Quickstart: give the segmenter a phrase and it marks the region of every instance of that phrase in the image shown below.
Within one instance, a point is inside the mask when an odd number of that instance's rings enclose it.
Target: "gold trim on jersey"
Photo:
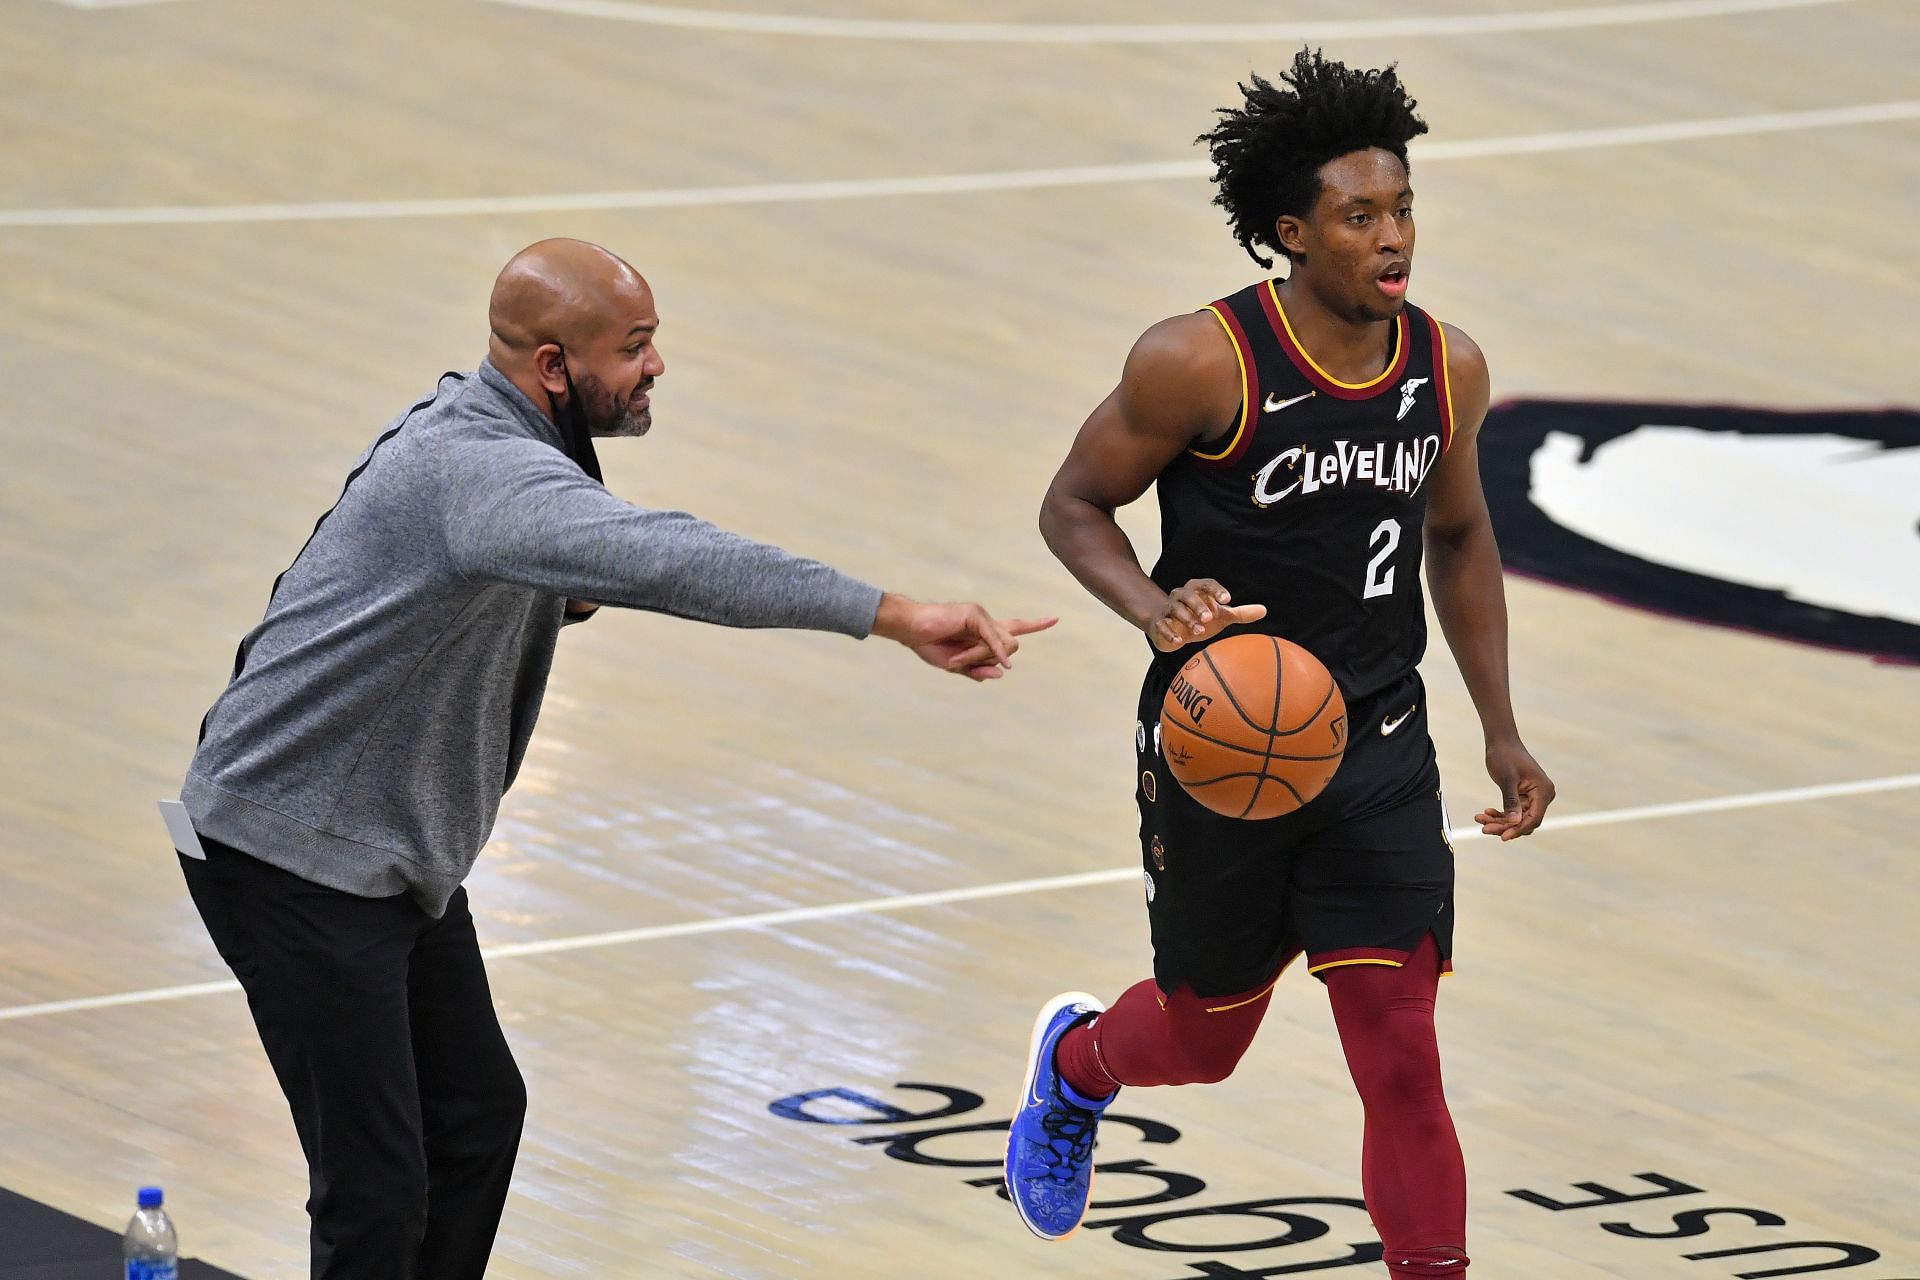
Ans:
[[[1247,356],[1227,319],[1222,313],[1218,304],[1210,304],[1204,309],[1213,314],[1221,326],[1233,348],[1240,371],[1242,390],[1242,412],[1236,429],[1218,452],[1204,452],[1196,447],[1188,449],[1194,456],[1206,461],[1222,461],[1232,454],[1246,433],[1253,410],[1253,390],[1250,379]]]
[[[1445,398],[1445,407],[1443,452],[1449,451],[1457,430],[1447,338],[1444,324],[1430,314],[1426,318],[1438,338],[1440,353],[1438,375],[1443,387]]]
[[[1309,974],[1316,974],[1335,968],[1360,965],[1373,965],[1403,969],[1413,953],[1409,953],[1408,960],[1396,960],[1378,957],[1360,957],[1328,962],[1312,966],[1308,970]],[[1438,976],[1442,978],[1454,976],[1451,957],[1442,957]]]
[[[1236,1002],[1224,1005],[1204,1008],[1204,1013],[1213,1014],[1226,1012],[1242,1008],[1270,996],[1285,973],[1292,963],[1302,953],[1294,952],[1287,957],[1272,980],[1259,992]]]
[[[1333,968],[1361,965],[1370,965],[1403,968],[1406,962],[1379,958],[1357,958],[1324,963],[1309,967],[1309,974],[1317,974]]]
[[[1319,376],[1344,390],[1359,391],[1374,389],[1388,380],[1397,370],[1402,350],[1408,339],[1408,326],[1404,310],[1395,317],[1395,347],[1381,373],[1369,381],[1358,383],[1346,382],[1334,376],[1319,364],[1300,340],[1292,327],[1274,280],[1268,279],[1266,285],[1288,337],[1294,348]]]

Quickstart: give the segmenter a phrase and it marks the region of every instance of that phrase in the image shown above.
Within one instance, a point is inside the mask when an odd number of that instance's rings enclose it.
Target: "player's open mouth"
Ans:
[[[1389,268],[1378,276],[1376,282],[1379,288],[1390,297],[1398,298],[1404,296],[1407,289],[1409,269],[1403,265],[1396,265]]]

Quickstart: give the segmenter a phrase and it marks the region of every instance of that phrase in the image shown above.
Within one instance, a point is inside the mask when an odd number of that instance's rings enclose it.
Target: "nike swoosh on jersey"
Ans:
[[[1263,405],[1264,412],[1270,413],[1279,411],[1306,399],[1314,397],[1318,392],[1310,391],[1285,400],[1278,400],[1274,395],[1269,394]]]
[[[1417,708],[1417,702],[1396,718],[1383,718],[1380,729],[1381,736],[1389,736],[1397,730],[1413,713]]]

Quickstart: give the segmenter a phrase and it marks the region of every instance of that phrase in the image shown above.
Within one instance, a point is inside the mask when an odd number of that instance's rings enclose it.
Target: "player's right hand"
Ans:
[[[1233,606],[1229,592],[1217,581],[1210,579],[1194,579],[1173,591],[1160,611],[1148,619],[1143,628],[1153,645],[1162,652],[1173,652],[1188,645],[1204,642],[1231,626],[1258,621],[1266,616],[1265,605],[1256,604]]]

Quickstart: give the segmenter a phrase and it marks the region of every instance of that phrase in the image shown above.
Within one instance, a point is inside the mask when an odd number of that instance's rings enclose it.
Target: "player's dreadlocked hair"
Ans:
[[[1245,106],[1220,109],[1221,123],[1195,140],[1209,144],[1218,192],[1213,202],[1226,210],[1237,240],[1262,268],[1273,263],[1256,248],[1262,245],[1284,255],[1274,224],[1280,216],[1305,216],[1320,193],[1317,171],[1332,158],[1377,146],[1406,162],[1408,141],[1428,131],[1394,69],[1354,70],[1325,58],[1320,51],[1301,49],[1277,86],[1254,74],[1251,85],[1240,84]]]

